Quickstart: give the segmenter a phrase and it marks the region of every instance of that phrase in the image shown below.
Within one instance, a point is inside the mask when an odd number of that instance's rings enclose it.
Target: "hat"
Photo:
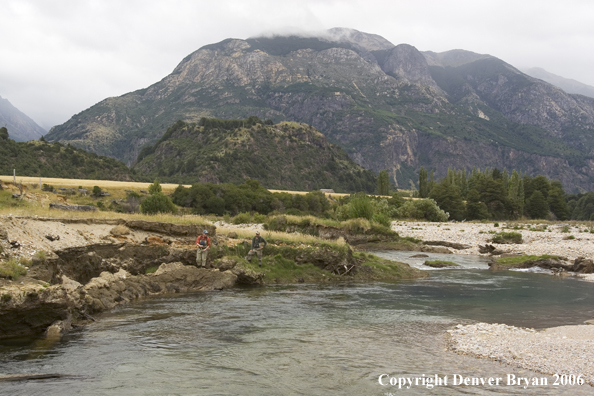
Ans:
[[[256,235],[260,235],[260,232],[258,231],[256,231]]]
[[[205,230],[202,232],[206,234],[209,232],[206,230]]]

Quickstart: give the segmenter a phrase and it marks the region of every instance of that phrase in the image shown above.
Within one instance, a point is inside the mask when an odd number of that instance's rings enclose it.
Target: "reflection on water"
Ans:
[[[479,267],[481,263],[462,255],[466,269],[432,271],[428,279],[387,284],[323,286],[309,285],[230,290],[153,299],[119,309],[101,316],[99,321],[69,336],[61,342],[39,354],[30,342],[20,341],[0,343],[0,365],[2,373],[64,373],[78,377],[38,381],[0,383],[0,394],[123,395],[382,395],[390,393],[451,395],[464,394],[551,394],[584,395],[593,393],[590,387],[544,387],[524,389],[505,386],[452,386],[430,389],[420,386],[405,391],[378,385],[378,375],[405,376],[461,375],[480,377],[505,377],[508,373],[525,376],[537,374],[445,351],[444,332],[456,324],[483,321],[538,327],[580,323],[594,314],[594,284],[544,275],[515,272],[492,273]],[[456,261],[459,257],[449,256],[447,260]]]

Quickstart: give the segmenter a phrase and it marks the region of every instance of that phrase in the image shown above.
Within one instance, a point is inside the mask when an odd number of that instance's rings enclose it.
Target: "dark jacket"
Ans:
[[[267,244],[266,240],[263,237],[259,236],[255,236],[252,240],[251,249],[258,249],[263,242],[264,246],[263,246],[264,248]]]

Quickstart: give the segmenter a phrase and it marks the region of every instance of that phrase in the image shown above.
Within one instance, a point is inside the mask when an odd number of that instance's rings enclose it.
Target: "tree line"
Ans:
[[[496,168],[481,170],[474,168],[471,172],[449,169],[445,177],[441,181],[434,180],[433,171],[429,173],[422,167],[419,173],[419,188],[416,193],[419,198],[432,198],[441,209],[449,213],[450,220],[479,220],[488,219],[499,220],[524,218],[533,219],[564,220],[594,220],[594,193],[571,195],[566,194],[561,183],[541,175],[533,177],[513,169],[510,175],[506,169],[502,171]]]

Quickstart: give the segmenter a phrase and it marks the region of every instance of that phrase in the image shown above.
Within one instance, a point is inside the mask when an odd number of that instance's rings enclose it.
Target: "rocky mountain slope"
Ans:
[[[12,139],[21,142],[38,139],[46,133],[46,131],[38,125],[30,118],[15,107],[6,99],[5,99],[0,96],[0,127],[6,127],[9,132]]]
[[[249,179],[255,179],[268,188],[312,191],[321,188],[331,188],[338,192],[376,192],[376,177],[372,172],[361,167],[351,160],[342,149],[329,143],[321,133],[308,125],[285,121],[275,125],[270,122],[265,124],[255,117],[242,120],[201,119],[199,124],[188,124],[182,121],[176,122],[155,145],[144,147],[138,158],[139,162],[133,168],[137,175],[144,175],[147,181],[158,179],[163,182],[184,183],[189,184],[198,182],[241,184]]]
[[[319,37],[284,37],[232,39],[205,46],[186,57],[169,76],[147,88],[101,102],[51,130],[47,137],[133,163],[143,145],[155,143],[175,121],[198,122],[201,117],[244,118],[253,115],[276,122],[288,120],[308,123],[318,129],[332,142],[344,148],[357,163],[376,172],[385,168],[400,187],[407,188],[416,180],[419,167],[434,168],[438,177],[444,176],[448,167],[511,168],[560,180],[568,192],[580,188],[594,190],[594,99],[567,93],[543,81],[528,76],[495,57],[457,50],[439,54],[430,52],[422,53],[412,46],[405,44],[395,46],[379,36],[346,29],[334,29]]]
[[[534,68],[524,69],[523,72],[532,77],[540,79],[562,89],[569,94],[578,94],[594,98],[594,87],[575,80],[562,77],[549,72],[541,68],[536,67]]]

